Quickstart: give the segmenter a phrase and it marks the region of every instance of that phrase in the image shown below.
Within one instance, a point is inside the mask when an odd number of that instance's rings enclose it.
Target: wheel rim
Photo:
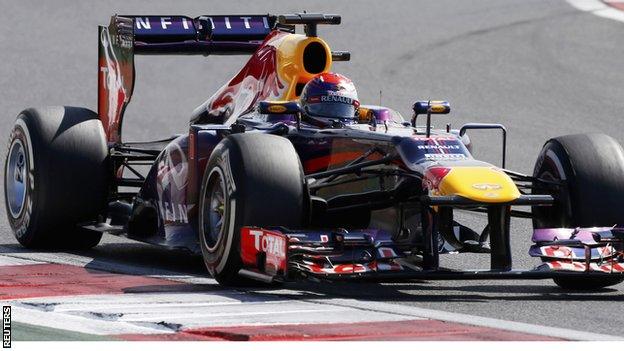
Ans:
[[[26,155],[24,146],[20,139],[15,139],[12,144],[10,149],[5,172],[6,196],[10,213],[13,218],[18,218],[23,211],[26,198],[27,186],[27,177],[28,161]]]
[[[206,244],[206,248],[210,251],[215,251],[224,233],[225,209],[225,184],[221,172],[217,171],[211,175],[211,179],[204,195],[203,222],[203,233]]]

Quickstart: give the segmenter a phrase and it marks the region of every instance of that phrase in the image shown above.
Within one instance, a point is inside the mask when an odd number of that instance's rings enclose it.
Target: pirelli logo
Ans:
[[[3,306],[3,348],[11,348],[11,306]]]

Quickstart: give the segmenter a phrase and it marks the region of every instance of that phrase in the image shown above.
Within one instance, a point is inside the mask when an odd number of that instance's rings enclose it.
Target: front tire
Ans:
[[[18,242],[25,247],[46,249],[61,248],[84,249],[93,247],[99,243],[102,234],[77,227],[78,223],[95,220],[106,204],[108,185],[107,179],[108,161],[108,152],[103,129],[96,113],[86,109],[74,107],[49,107],[40,109],[27,109],[18,115],[9,139],[9,147],[5,163],[5,203],[9,223]]]
[[[620,204],[624,198],[624,149],[615,139],[603,134],[578,134],[558,137],[549,140],[542,149],[535,166],[533,176],[542,179],[561,181],[565,184],[555,196],[557,201],[553,207],[536,207],[532,208],[534,228],[548,228],[565,227],[569,228],[603,226],[624,225],[624,213]],[[563,288],[573,290],[593,290],[622,283],[624,276],[593,277],[565,277],[555,278],[554,283]]]
[[[256,226],[260,227],[279,226],[299,229],[307,219],[307,189],[304,182],[304,173],[296,151],[288,139],[273,135],[256,133],[233,134],[220,142],[212,153],[205,170],[200,193],[199,226],[199,236],[203,257],[208,270],[219,283],[225,285],[246,285],[252,282],[239,276],[238,272],[242,267],[240,255],[240,231],[243,226]]]

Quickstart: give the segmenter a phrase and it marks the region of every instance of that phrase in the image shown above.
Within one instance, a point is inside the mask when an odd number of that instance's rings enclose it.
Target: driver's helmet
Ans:
[[[302,91],[300,99],[300,105],[304,116],[315,121],[323,123],[331,123],[331,121],[344,122],[349,122],[355,119],[356,115],[356,111],[359,106],[359,102],[356,89],[354,85],[350,79],[340,74],[330,72],[319,74],[306,83]]]

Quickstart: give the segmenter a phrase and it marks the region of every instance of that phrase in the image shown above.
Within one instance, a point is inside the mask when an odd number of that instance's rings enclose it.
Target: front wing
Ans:
[[[241,259],[244,266],[238,274],[254,279],[268,282],[294,280],[300,278],[319,280],[333,280],[368,279],[377,280],[400,279],[442,280],[457,279],[545,279],[564,276],[607,276],[615,274],[624,274],[624,266],[622,246],[624,242],[624,231],[614,228],[582,228],[582,235],[572,235],[573,229],[552,229],[555,240],[536,240],[545,237],[534,234],[535,245],[531,248],[530,255],[543,258],[544,263],[530,270],[452,270],[441,268],[433,270],[421,269],[419,256],[396,245],[385,231],[371,229],[349,232],[345,230],[327,231],[294,231],[283,228],[268,228],[244,227],[241,232]]]

